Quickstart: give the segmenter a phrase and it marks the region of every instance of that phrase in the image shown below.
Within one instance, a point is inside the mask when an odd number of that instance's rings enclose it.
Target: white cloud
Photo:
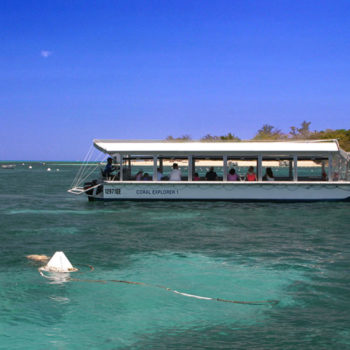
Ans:
[[[52,55],[52,52],[47,50],[43,50],[41,51],[41,55],[43,58],[47,58]]]

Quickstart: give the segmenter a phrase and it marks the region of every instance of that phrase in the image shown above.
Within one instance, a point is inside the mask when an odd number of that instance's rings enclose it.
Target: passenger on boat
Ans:
[[[170,174],[169,179],[171,181],[181,181],[181,171],[178,167],[178,164],[176,163],[173,164],[173,169]]]
[[[252,166],[251,165],[248,169],[248,171],[245,178],[246,181],[257,181],[256,174],[254,172],[254,167]]]
[[[157,168],[157,181],[161,181],[163,177],[163,174],[160,168]]]
[[[230,181],[240,181],[240,179],[238,175],[236,173],[234,168],[231,168],[227,177],[227,180]]]
[[[136,180],[137,181],[141,181],[143,176],[143,170],[139,170],[139,171],[136,175],[135,181]]]
[[[102,173],[103,176],[109,178],[116,169],[112,164],[113,160],[110,156],[107,160],[107,163],[105,168],[103,172]]]
[[[144,181],[150,181],[151,179],[151,178],[148,173],[144,173],[144,175],[143,175],[141,180]]]
[[[200,181],[200,178],[197,172],[195,172],[193,177],[193,181]]]
[[[205,177],[206,181],[216,181],[217,179],[217,175],[215,171],[214,172],[214,167],[210,167],[209,171],[207,172]]]
[[[275,181],[275,179],[271,168],[269,166],[267,169],[266,167],[266,172],[263,178],[264,181]]]

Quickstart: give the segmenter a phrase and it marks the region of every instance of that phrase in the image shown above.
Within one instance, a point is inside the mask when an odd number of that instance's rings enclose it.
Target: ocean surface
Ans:
[[[350,349],[350,203],[336,202],[302,203],[150,202],[96,203],[87,201],[87,197],[70,195],[67,191],[79,168],[75,163],[29,163],[18,163],[15,169],[0,169],[0,349]],[[38,265],[26,258],[28,254],[53,255],[55,251],[62,251],[79,271],[63,277],[39,275]],[[226,300],[263,303],[244,304],[219,301],[215,298]],[[124,283],[120,280],[144,284]],[[201,299],[192,295],[210,298]]]

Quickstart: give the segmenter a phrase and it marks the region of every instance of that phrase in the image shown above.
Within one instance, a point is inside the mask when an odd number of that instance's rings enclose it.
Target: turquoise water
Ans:
[[[34,163],[29,170],[28,163],[13,170],[0,169],[0,236],[0,349],[299,349],[350,349],[350,273],[350,203],[243,203],[213,202],[89,203],[85,197],[69,195],[66,191],[78,170],[77,165],[57,163],[46,164]],[[81,271],[71,274],[72,280],[44,279],[38,272],[38,265],[25,259],[27,254],[51,254],[63,250],[70,260]],[[246,305],[199,299],[174,293],[158,286],[164,286],[176,291],[206,297],[243,301],[279,300],[279,304]],[[145,285],[119,283],[112,280],[142,281]],[[50,165],[52,172],[45,171]],[[95,267],[92,272],[87,265]]]

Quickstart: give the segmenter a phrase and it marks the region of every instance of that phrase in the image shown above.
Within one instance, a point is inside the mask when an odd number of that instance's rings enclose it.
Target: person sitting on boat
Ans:
[[[181,170],[179,168],[177,163],[174,163],[173,165],[173,169],[170,174],[169,179],[171,181],[181,181]]]
[[[109,178],[116,169],[117,168],[113,167],[112,162],[113,164],[113,160],[110,156],[107,160],[107,163],[105,168],[103,172],[102,173],[103,176],[107,178]]]
[[[245,178],[246,181],[257,181],[256,174],[254,172],[254,167],[252,166],[251,165],[248,169],[248,171]]]
[[[227,180],[230,181],[240,181],[240,179],[238,175],[237,176],[236,172],[234,168],[231,168],[227,177]]]
[[[148,173],[144,173],[144,175],[143,175],[141,180],[144,181],[150,181],[151,179],[151,178]]]
[[[206,173],[205,180],[208,181],[216,181],[217,179],[217,175],[215,171],[214,172],[214,167],[210,167],[209,171]]]
[[[275,179],[271,168],[269,166],[267,169],[266,167],[266,172],[263,178],[263,180],[268,181],[275,181]]]
[[[195,172],[193,177],[193,181],[200,181],[200,178],[197,172]]]
[[[137,174],[136,175],[135,181],[136,180],[137,181],[141,181],[143,176],[143,170],[139,170]]]
[[[163,177],[163,172],[162,174],[161,168],[157,168],[157,181],[161,181]]]

